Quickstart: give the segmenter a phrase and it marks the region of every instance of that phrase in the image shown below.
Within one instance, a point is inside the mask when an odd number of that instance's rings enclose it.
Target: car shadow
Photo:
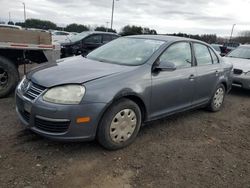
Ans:
[[[231,95],[236,95],[242,97],[249,98],[250,96],[250,90],[243,89],[241,88],[233,87],[229,93]]]

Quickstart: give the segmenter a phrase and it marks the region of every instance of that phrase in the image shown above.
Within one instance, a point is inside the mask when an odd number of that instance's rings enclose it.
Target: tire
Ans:
[[[220,111],[221,107],[222,108],[226,92],[225,88],[223,84],[221,84],[217,86],[212,98],[210,101],[210,102],[208,106],[208,110],[212,112],[215,112]]]
[[[15,88],[18,83],[19,79],[19,73],[17,68],[14,63],[5,58],[0,56],[0,98],[6,97],[8,95],[12,92],[13,92]]]
[[[123,148],[131,144],[135,140],[138,133],[141,125],[142,119],[141,111],[138,105],[134,102],[130,100],[126,99],[121,99],[113,104],[104,114],[103,118],[100,122],[97,134],[97,138],[99,143],[105,148],[109,150],[115,150]]]

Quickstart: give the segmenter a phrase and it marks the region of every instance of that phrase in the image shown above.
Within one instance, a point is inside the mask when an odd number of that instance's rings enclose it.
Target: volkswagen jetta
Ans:
[[[39,134],[52,139],[72,141],[77,140],[92,140],[96,138],[106,149],[117,149],[125,147],[134,141],[140,128],[143,123],[170,115],[179,112],[199,107],[206,107],[212,111],[217,111],[221,109],[226,92],[230,90],[232,65],[225,63],[208,44],[195,40],[166,36],[143,35],[137,36],[123,37],[113,41],[91,52],[87,57],[77,56],[60,60],[53,64],[48,64],[30,71],[22,80],[16,90],[16,109],[21,121],[26,127]]]

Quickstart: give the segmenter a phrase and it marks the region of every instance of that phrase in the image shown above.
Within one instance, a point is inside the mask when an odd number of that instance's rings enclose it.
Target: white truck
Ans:
[[[19,65],[24,65],[24,72],[26,72],[25,64],[34,62],[37,63],[54,62],[60,58],[60,44],[52,44],[51,39],[51,34],[46,32],[31,31],[25,30],[20,30],[4,28],[0,28],[0,98],[6,97],[8,95],[13,92],[19,80],[19,73],[18,69]]]

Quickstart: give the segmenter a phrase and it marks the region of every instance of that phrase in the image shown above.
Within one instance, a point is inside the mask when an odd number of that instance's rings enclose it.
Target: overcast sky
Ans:
[[[242,30],[250,30],[250,10],[250,0],[120,0],[115,2],[114,27],[119,31],[121,27],[128,24],[139,25],[156,29],[158,33],[166,34],[164,33],[183,32],[193,34],[213,33],[222,36],[226,36],[230,35],[231,30],[233,23],[237,24],[235,28],[235,35]],[[88,25],[106,25],[106,22],[110,22],[112,0],[23,0],[26,4],[27,18],[34,18],[50,20],[61,26],[72,23],[76,23]],[[12,21],[23,21],[23,6],[20,0],[0,0],[0,20],[8,21],[9,13],[10,11]]]

